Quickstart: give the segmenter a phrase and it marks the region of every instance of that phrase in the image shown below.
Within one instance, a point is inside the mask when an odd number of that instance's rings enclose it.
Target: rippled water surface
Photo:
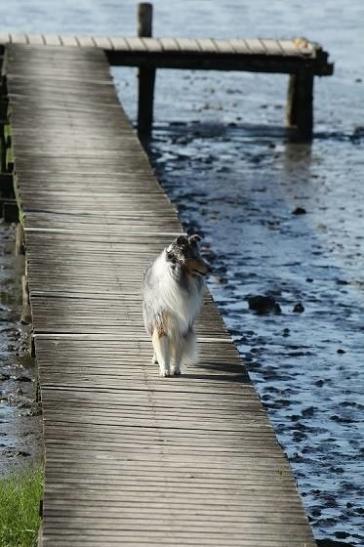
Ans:
[[[359,526],[363,516],[363,446],[362,442],[363,392],[364,281],[363,266],[364,238],[363,224],[364,206],[364,49],[363,32],[364,6],[360,0],[308,2],[188,0],[182,2],[162,0],[155,2],[155,34],[163,36],[266,37],[306,36],[323,44],[335,62],[335,76],[315,81],[315,138],[312,146],[288,144],[283,126],[287,78],[280,75],[159,71],[156,92],[156,128],[150,154],[161,182],[178,208],[185,227],[205,234],[205,251],[215,268],[210,287],[271,418],[280,441],[291,462],[316,537],[358,546],[364,542]],[[135,4],[129,0],[62,2],[18,0],[0,4],[0,30],[135,35]],[[131,119],[135,119],[135,71],[119,68],[113,70],[118,91]],[[281,315],[259,316],[248,310],[247,297],[254,294],[271,294],[283,309]],[[305,310],[299,314],[292,309],[300,302]],[[298,207],[304,210],[302,215],[292,214]]]

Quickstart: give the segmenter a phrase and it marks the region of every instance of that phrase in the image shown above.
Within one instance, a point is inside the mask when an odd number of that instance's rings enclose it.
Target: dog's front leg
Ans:
[[[172,375],[173,375],[177,376],[181,374],[181,364],[183,352],[183,347],[181,341],[175,341],[175,344],[173,350],[173,365],[171,371]]]
[[[160,370],[160,376],[165,377],[170,376],[170,345],[168,337],[164,334],[160,335],[156,328],[153,333],[152,341],[155,355],[159,364]]]

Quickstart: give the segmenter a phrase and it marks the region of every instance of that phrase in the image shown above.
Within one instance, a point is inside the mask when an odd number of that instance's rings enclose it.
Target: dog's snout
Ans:
[[[189,259],[186,261],[186,265],[188,269],[192,272],[195,272],[199,274],[204,276],[211,272],[211,269],[208,263],[206,262],[200,257],[200,258]]]
[[[202,268],[201,268],[203,273],[206,275],[211,272],[211,268],[209,264],[205,261],[202,258],[200,261]]]

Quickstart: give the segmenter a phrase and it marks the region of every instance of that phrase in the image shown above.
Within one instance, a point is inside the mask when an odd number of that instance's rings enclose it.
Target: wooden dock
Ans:
[[[314,115],[313,106],[314,78],[333,75],[334,64],[330,62],[328,53],[317,43],[301,38],[279,40],[275,39],[222,39],[202,38],[198,39],[186,38],[152,38],[152,5],[148,3],[139,4],[138,19],[138,37],[115,37],[79,36],[15,33],[0,33],[0,48],[10,44],[42,45],[51,47],[100,49],[104,51],[110,64],[120,66],[139,67],[138,119],[138,133],[141,138],[148,137],[152,131],[155,78],[157,69],[180,69],[242,71],[288,74],[289,78],[286,111],[286,125],[295,131],[294,140],[310,141],[313,135]]]
[[[30,46],[13,44],[7,47],[5,68],[7,83],[16,193],[25,233],[27,271],[37,363],[39,367],[44,422],[45,466],[42,543],[46,547],[91,547],[171,545],[188,546],[311,547],[315,545],[287,460],[282,452],[267,416],[209,295],[198,327],[202,361],[180,378],[159,379],[157,367],[150,364],[152,349],[141,322],[141,283],[145,266],[181,229],[176,212],[153,175],[148,160],[117,98],[103,49]]]

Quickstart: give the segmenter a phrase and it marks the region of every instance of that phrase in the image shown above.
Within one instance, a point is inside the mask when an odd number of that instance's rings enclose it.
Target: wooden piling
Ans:
[[[30,324],[31,322],[31,311],[29,298],[28,285],[27,278],[24,274],[21,279],[22,281],[22,302],[21,323],[24,324]]]
[[[138,135],[141,140],[149,138],[151,133],[153,120],[153,107],[155,80],[155,69],[150,67],[146,64],[140,66],[138,74]],[[152,4],[148,3],[140,3],[138,6],[138,37],[152,38],[152,30],[153,8]]]
[[[311,71],[301,70],[294,74],[290,75],[289,79],[287,103],[286,119],[287,127],[296,128],[295,139],[301,141],[311,141],[313,133],[313,85],[314,77]]]
[[[15,243],[14,254],[17,256],[24,255],[25,253],[25,246],[24,231],[23,226],[21,222],[19,222],[16,227],[16,232]]]
[[[0,173],[0,193],[2,197],[7,198],[14,198],[13,177],[11,173],[10,173]]]
[[[11,223],[18,222],[19,218],[19,211],[17,203],[15,199],[5,199],[1,201],[2,205],[2,215],[4,219],[5,222]]]

